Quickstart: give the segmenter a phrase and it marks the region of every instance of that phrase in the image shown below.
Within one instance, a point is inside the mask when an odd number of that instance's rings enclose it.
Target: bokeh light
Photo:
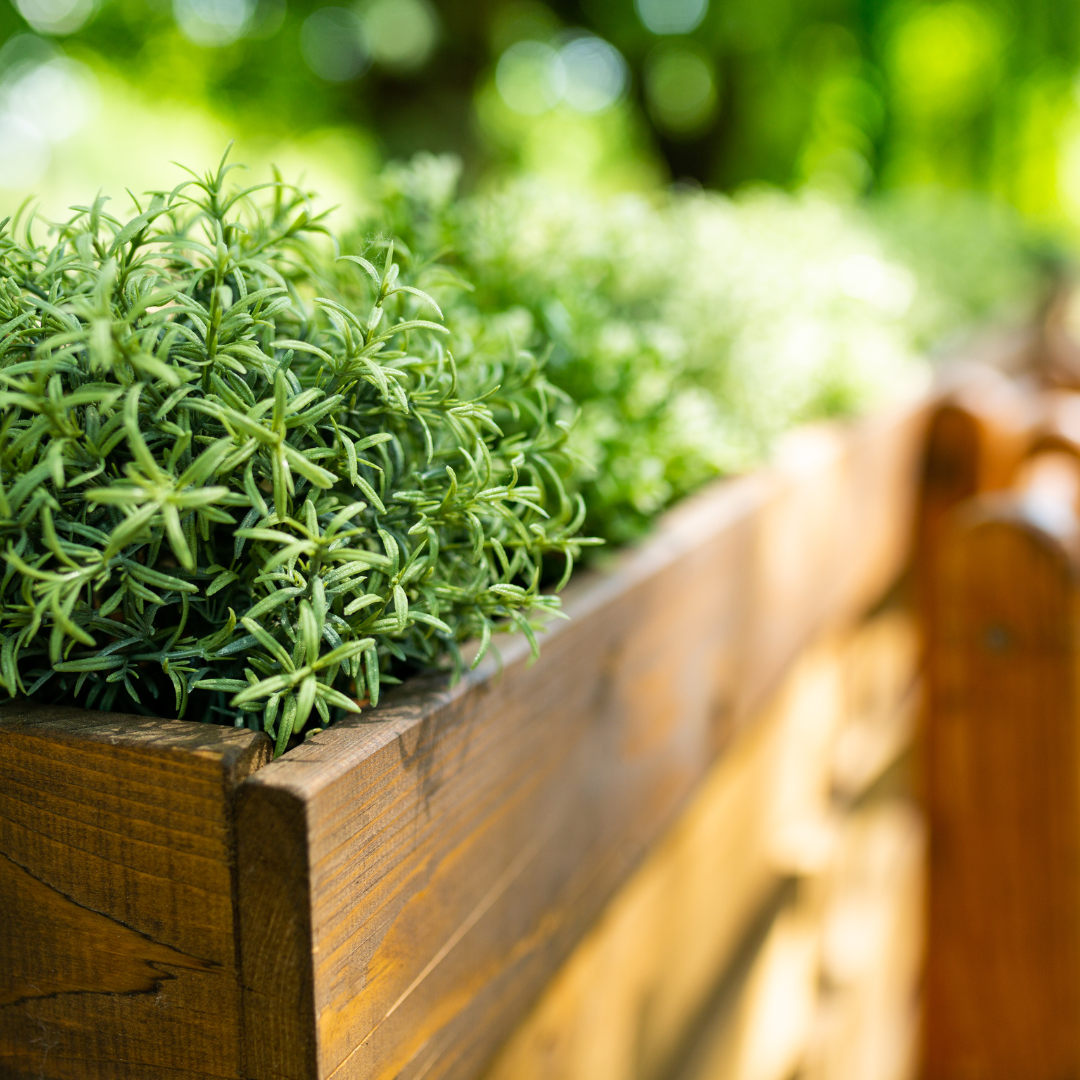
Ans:
[[[672,43],[658,46],[647,58],[644,75],[646,96],[652,117],[661,129],[672,136],[693,136],[707,125],[715,112],[718,101],[717,83],[711,59],[705,51],[691,43]]]
[[[897,91],[896,104],[900,109],[928,118],[962,119],[970,116],[988,102],[1000,75],[1002,35],[991,13],[963,2],[948,2],[938,5],[913,9],[899,24],[890,41],[888,60]]]
[[[36,182],[49,166],[53,147],[76,135],[86,124],[95,111],[97,95],[94,74],[84,65],[65,56],[51,44],[33,35],[23,34],[9,40],[0,51],[0,188],[24,188]]]
[[[709,0],[635,0],[635,7],[639,17],[646,28],[653,33],[659,35],[669,35],[686,34],[694,30],[702,23],[708,10]]]
[[[374,60],[389,67],[411,70],[421,67],[432,53],[438,38],[438,21],[434,9],[424,0],[375,0],[361,12],[362,22],[369,49]]]
[[[562,104],[583,115],[602,113],[623,98],[628,80],[627,64],[621,53],[605,40],[592,34],[573,32],[551,44],[533,39],[520,40],[509,46],[500,58],[495,71],[495,84],[504,103],[515,112],[524,116],[538,116]]]
[[[554,107],[562,98],[566,83],[566,72],[558,51],[546,43],[533,40],[524,40],[511,45],[500,58],[494,74],[499,93],[508,106],[516,112],[525,115],[537,115]]]
[[[244,33],[245,38],[256,41],[264,41],[272,39],[282,28],[287,14],[287,7],[286,0],[255,0],[254,11],[245,28]]]
[[[352,10],[336,7],[325,7],[317,10],[305,20],[301,30],[300,43],[303,57],[310,69],[321,78],[330,82],[345,82],[356,78],[366,70],[370,63],[370,53],[363,25],[360,19]]]
[[[94,12],[95,8],[94,0],[14,0],[19,12],[31,27],[39,32],[54,35],[66,35],[74,33],[82,28]]]
[[[0,42],[28,30],[62,43],[99,79],[116,78],[141,108],[179,107],[220,127],[223,139],[247,131],[261,147],[324,130],[359,131],[384,157],[404,158],[421,149],[460,153],[470,183],[489,169],[570,167],[606,187],[683,181],[733,192],[758,182],[850,199],[910,186],[979,190],[1039,220],[1080,229],[1080,0],[878,0],[862,7],[697,0],[559,0],[497,0],[473,5],[414,0],[15,0],[0,9]],[[60,158],[50,150],[46,175]]]
[[[608,108],[621,98],[626,88],[627,78],[626,64],[621,54],[607,42],[593,34],[572,37],[559,51],[565,78],[563,97],[567,105],[579,112],[587,114],[598,113]]]
[[[255,0],[173,0],[173,10],[177,24],[186,38],[196,45],[207,47],[222,47],[233,43],[244,34],[255,11]]]

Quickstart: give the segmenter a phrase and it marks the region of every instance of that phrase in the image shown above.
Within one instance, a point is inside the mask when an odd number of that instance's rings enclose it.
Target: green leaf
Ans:
[[[112,670],[124,667],[130,662],[125,658],[117,656],[109,657],[94,656],[69,661],[53,663],[54,670],[65,672],[82,672]]]
[[[240,691],[246,688],[247,684],[241,680],[231,679],[205,679],[197,681],[193,684],[193,688],[198,689],[226,691]]]

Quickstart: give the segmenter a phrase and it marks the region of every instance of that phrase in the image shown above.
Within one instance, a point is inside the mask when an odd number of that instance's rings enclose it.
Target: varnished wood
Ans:
[[[994,367],[983,365],[963,365],[944,378],[929,425],[924,446],[915,539],[915,580],[917,607],[926,613],[932,603],[942,538],[957,507],[976,495],[1005,490],[1013,483],[1044,416],[1036,394]],[[922,619],[923,651],[927,679],[933,681],[936,649],[933,639],[935,621],[927,615]]]
[[[673,557],[632,582],[604,577],[579,594],[572,621],[546,634],[540,663],[527,667],[527,649],[516,639],[504,646],[501,677],[490,664],[452,690],[412,688],[371,724],[346,723],[317,736],[245,785],[239,815],[245,976],[251,1010],[283,1017],[283,1027],[264,1063],[289,1077],[467,1075],[476,1071],[661,826],[672,818],[728,717],[712,680],[673,685],[678,672],[731,671],[741,628],[733,613],[746,609],[748,580],[730,580],[711,619],[709,595],[680,589],[682,559]],[[740,490],[747,503],[711,559],[745,565],[751,550],[753,511],[762,495],[755,483]],[[248,925],[256,897],[274,889],[286,912],[310,913],[310,923],[287,914],[273,934]],[[267,875],[258,845],[271,828],[303,859]],[[297,1006],[297,985],[315,986],[315,1001]],[[694,641],[678,632],[683,619],[699,631]]]
[[[918,996],[921,973],[923,918],[924,823],[909,794],[881,794],[858,806],[845,820],[837,853],[823,886],[820,914],[820,965],[812,992],[816,998],[810,1035],[798,1075],[800,1080],[910,1080],[917,1075]],[[767,1035],[769,1018],[767,1002],[759,1019]],[[704,1076],[678,1080],[707,1080]]]
[[[1040,417],[1027,452],[1029,457],[1048,452],[1061,452],[1080,458],[1080,392],[1066,390],[1046,391],[1039,397]]]
[[[835,635],[805,651],[769,704],[714,765],[675,824],[605,908],[603,914],[559,970],[486,1074],[486,1080],[650,1080],[684,1074],[677,1064],[705,1034],[703,1022],[719,987],[727,986],[747,941],[785,882],[804,879],[799,893],[806,902],[816,890],[806,887],[806,877],[831,876],[839,840],[848,830],[838,803],[831,795],[834,752],[852,731],[892,730],[894,715],[908,711],[917,662],[910,616],[890,609],[848,634]],[[848,774],[868,778],[885,765],[879,742],[865,738],[847,752]],[[735,1077],[734,1065],[711,1067],[701,1077]],[[811,933],[823,930],[803,904],[802,917]],[[914,905],[905,894],[902,909],[910,916]],[[900,1021],[910,1020],[911,995]],[[845,888],[835,904],[848,903]]]
[[[921,682],[918,677],[918,626],[904,599],[869,620],[853,637],[845,652],[844,674],[847,702],[844,725],[838,735],[833,756],[832,787],[839,801],[849,803],[856,801],[911,747],[917,714],[921,703]]]
[[[487,1074],[487,1080],[593,1080],[639,1080],[667,1075],[688,1033],[753,924],[785,879],[799,872],[790,859],[792,835],[819,836],[825,825],[830,742],[843,710],[841,652],[833,642],[815,648],[797,664],[773,702],[712,769],[677,822],[607,906],[600,919],[560,969]]]
[[[1057,1080],[1080,1075],[1080,734],[1077,689],[1077,581],[1080,534],[1074,502],[1080,481],[1074,462],[1071,485],[1058,457],[1029,472],[1025,491],[972,503],[944,541],[930,616],[937,653],[926,734],[926,791],[930,830],[929,922],[925,1012],[925,1075],[928,1080],[1010,1080]]]
[[[927,434],[923,462],[917,545],[923,560],[921,570],[925,581],[934,576],[930,561],[939,546],[940,535],[951,511],[966,499],[981,493],[1004,490],[1012,483],[1041,417],[1035,395],[990,367],[966,367],[957,370],[942,388],[943,395],[933,414]]]
[[[378,711],[320,734],[266,769],[266,739],[217,727],[84,712],[9,708],[0,713],[0,898],[9,910],[0,949],[0,1077],[184,1078],[469,1077],[475,1075],[646,850],[671,822],[717,755],[734,743],[813,636],[853,619],[887,585],[906,556],[924,408],[910,405],[844,428],[811,428],[790,439],[773,469],[707,490],[669,515],[652,538],[604,572],[583,575],[567,593],[570,623],[552,623],[535,666],[518,638],[452,690],[439,681],[412,682]]]
[[[232,800],[237,784],[270,757],[265,735],[185,722],[12,704],[0,710],[0,1075],[6,1080],[202,1080],[244,1077],[237,957]]]
[[[377,712],[323,731],[241,785],[238,825],[244,980],[248,1016],[273,1017],[273,1023],[248,1028],[252,1077],[299,1079],[473,1077],[643,853],[674,817],[716,756],[759,710],[801,649],[825,627],[849,622],[891,582],[907,555],[924,410],[913,405],[845,429],[803,434],[772,472],[712,488],[670,514],[652,540],[621,558],[614,570],[578,580],[566,599],[571,622],[552,624],[535,665],[517,638],[503,646],[501,674],[491,662],[453,688],[412,683]]]

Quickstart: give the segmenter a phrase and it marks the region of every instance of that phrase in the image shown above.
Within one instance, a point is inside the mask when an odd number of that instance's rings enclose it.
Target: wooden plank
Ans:
[[[267,736],[207,725],[12,703],[0,710],[0,904],[5,922],[0,939],[0,1074],[7,1080],[115,1080],[240,1078],[244,1077],[234,901],[235,873],[232,802],[236,786],[271,755]]]
[[[918,683],[919,645],[917,623],[908,610],[899,606],[880,613],[868,621],[853,638],[845,654],[845,681],[848,700],[844,723],[836,741],[833,763],[833,790],[839,800],[849,803],[860,798],[899,757],[910,748],[914,734],[916,717],[921,703],[921,688]]]
[[[786,878],[803,871],[808,848],[815,847],[819,858],[832,835],[826,820],[832,738],[843,712],[842,649],[828,641],[803,656],[763,715],[745,729],[711,770],[676,823],[615,896],[584,940],[577,946],[486,1074],[488,1080],[594,1080],[634,1080],[666,1074],[682,1043],[752,924]],[[794,864],[791,857],[797,841],[803,842]]]
[[[974,503],[945,542],[931,614],[938,655],[930,693],[925,766],[930,835],[929,918],[925,1014],[925,1076],[930,1080],[975,1076],[989,1080],[1055,1080],[1080,1073],[1080,742],[1077,723],[1077,575],[1080,568],[1080,527],[1076,515],[1077,469],[1051,454],[1029,474],[1025,492]]]
[[[517,639],[504,648],[501,678],[488,666],[455,688],[398,699],[376,724],[339,724],[272,766],[265,782],[254,776],[242,794],[239,820],[245,980],[254,1012],[284,1017],[255,1075],[350,1076],[440,1075],[452,1064],[463,1076],[475,1071],[524,1007],[692,784],[727,718],[714,681],[693,678],[704,667],[721,675],[735,664],[749,580],[721,572],[725,564],[746,566],[753,537],[753,509],[764,492],[755,482],[733,492],[743,504],[713,548],[692,558],[673,551],[663,571],[638,575],[633,588],[604,577],[572,603],[573,621],[547,635],[540,663],[526,667],[527,651]],[[287,912],[307,912],[286,927],[290,942],[281,953],[282,932],[264,921],[253,904],[273,888]],[[295,839],[303,860],[282,859],[270,874],[259,842],[270,828]],[[314,987],[314,997],[296,1010],[296,980]],[[701,577],[716,584],[711,593],[686,587]],[[670,683],[680,670],[692,676],[679,689]]]
[[[901,611],[888,610],[849,633],[806,649],[765,711],[746,728],[713,767],[678,820],[608,904],[594,926],[562,966],[486,1074],[488,1080],[593,1080],[633,1080],[670,1075],[720,984],[726,984],[749,931],[785,880],[821,874],[831,861],[838,824],[830,793],[837,751],[854,730],[865,735],[844,759],[857,765],[860,781],[882,763],[878,732],[895,728],[894,716],[908,713],[917,659],[911,618]],[[735,1047],[728,1047],[728,1070],[734,1068]]]
[[[851,428],[777,470],[709,489],[668,516],[655,537],[620,559],[613,571],[577,582],[566,601],[573,620],[550,627],[539,662],[530,667],[521,641],[505,645],[501,675],[488,663],[453,689],[415,683],[373,715],[335,725],[243,784],[238,819],[244,981],[249,1015],[275,1018],[251,1035],[249,1066],[257,1078],[470,1077],[476,1074],[647,847],[673,818],[716,755],[757,711],[794,656],[823,625],[843,623],[893,578],[906,552],[924,411],[912,405]],[[808,491],[828,492],[837,528],[814,529],[821,507]],[[785,593],[773,577],[790,573],[789,556],[798,561],[799,589]],[[805,540],[791,553],[791,532]]]
[[[827,879],[821,922],[821,966],[814,1029],[799,1080],[910,1080],[917,1071],[918,996],[923,942],[923,886],[925,855],[925,825],[911,798],[890,796],[859,808],[846,819],[836,862]]]
[[[740,990],[730,1016],[709,1033],[710,1039],[686,1071],[686,1080],[788,1080],[799,1073],[814,1021],[819,970],[820,934],[815,914],[796,899],[778,914]]]
[[[746,662],[739,674],[740,714],[748,715],[759,709],[813,633],[842,626],[877,602],[910,558],[919,487],[917,481],[931,409],[927,404],[912,406],[844,428],[820,424],[795,431],[781,444],[775,471],[779,489],[762,512],[752,570],[755,580]]]

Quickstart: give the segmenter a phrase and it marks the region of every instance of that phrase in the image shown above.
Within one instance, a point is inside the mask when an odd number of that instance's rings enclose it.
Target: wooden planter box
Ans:
[[[0,711],[0,1074],[10,1080],[85,1078],[311,1080],[475,1078],[648,846],[669,826],[697,784],[812,638],[863,613],[899,575],[909,551],[926,405],[918,402],[850,425],[807,428],[788,437],[773,468],[706,489],[668,515],[648,542],[619,556],[612,569],[575,578],[564,601],[570,622],[552,622],[535,665],[518,638],[451,690],[439,679],[401,686],[378,710],[333,726],[271,764],[266,736],[186,722],[10,705]]]

